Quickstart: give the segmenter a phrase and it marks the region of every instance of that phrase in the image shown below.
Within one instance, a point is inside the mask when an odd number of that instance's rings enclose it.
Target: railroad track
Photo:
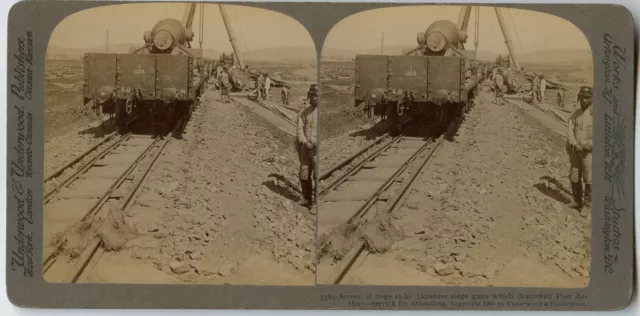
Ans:
[[[461,121],[452,124],[447,133],[437,137],[415,137],[401,136],[393,138],[372,152],[366,148],[360,152],[371,152],[368,156],[355,164],[318,194],[318,199],[321,203],[318,212],[317,236],[329,235],[335,233],[334,229],[370,220],[381,212],[392,213],[401,207],[411,191],[412,186],[444,139]],[[335,265],[323,271],[319,266],[319,284],[340,284],[353,266],[364,259],[368,253],[366,241],[360,237],[341,260]],[[329,244],[321,244],[318,251],[322,253],[324,249]]]
[[[91,150],[87,151],[87,155],[82,155],[67,167],[83,162],[82,166],[55,188],[46,193],[44,204],[45,225],[44,234],[43,271],[45,279],[50,282],[74,283],[83,281],[87,276],[88,267],[95,265],[104,251],[101,238],[93,235],[82,249],[73,254],[65,253],[65,239],[58,240],[58,235],[67,233],[78,223],[95,223],[95,219],[104,219],[113,210],[123,212],[132,204],[144,181],[160,155],[171,139],[171,132],[164,137],[155,137],[136,135],[130,133],[122,136],[98,154],[87,158]],[[55,173],[46,179],[51,180],[65,173],[64,171]],[[182,126],[181,122],[176,126]]]
[[[298,125],[297,124],[293,119],[288,116],[283,112],[277,108],[269,105],[264,102],[258,98],[257,100],[248,99],[260,105],[278,116],[282,118],[294,126]]]
[[[258,98],[256,99],[251,98],[246,95],[242,94],[235,93],[229,97],[234,100],[238,101],[238,98],[241,98],[246,99],[253,102],[254,103],[259,105],[264,108],[293,125],[296,126],[297,122],[285,113],[279,109],[264,102]]]
[[[321,173],[317,180],[321,183],[325,181],[330,180],[336,177],[336,172],[343,169],[351,170],[351,169],[356,167],[363,161],[359,161],[356,159],[368,153],[373,152],[373,154],[368,155],[365,160],[372,158],[376,154],[380,148],[385,148],[401,136],[389,139],[389,133],[384,133],[384,134],[371,143],[352,155],[337,163],[325,171]],[[411,120],[407,120],[402,123],[401,126],[405,126],[410,124]],[[323,195],[324,188],[319,194]],[[332,184],[337,181],[331,181]]]
[[[59,177],[65,172],[89,156],[102,146],[108,145],[109,141],[114,138],[117,132],[114,132],[104,137],[104,139],[99,142],[64,165],[57,168],[54,172],[49,175],[45,177],[44,182],[46,183]]]

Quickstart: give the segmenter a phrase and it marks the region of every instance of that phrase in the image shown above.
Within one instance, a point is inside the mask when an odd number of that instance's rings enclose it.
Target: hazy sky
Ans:
[[[138,3],[136,4],[123,4],[94,8],[78,12],[68,17],[57,26],[52,35],[50,45],[63,48],[89,48],[103,46],[106,41],[106,30],[109,30],[109,43],[120,44],[143,44],[143,31],[150,31],[158,20],[166,18],[174,18],[180,21],[186,6],[186,3]],[[228,15],[241,51],[287,46],[304,47],[314,47],[313,41],[304,27],[291,17],[272,11],[255,8],[230,5],[226,5]],[[205,4],[204,17],[203,48],[227,52],[233,51],[217,4]],[[198,4],[193,22],[194,40],[191,47],[199,47],[200,4]]]
[[[398,45],[417,45],[416,38],[417,33],[426,31],[427,27],[433,22],[441,19],[450,20],[456,23],[461,6],[445,6],[423,5],[370,10],[353,15],[344,19],[335,26],[327,37],[323,47],[354,50],[380,47],[382,32],[384,32],[384,44],[389,46]],[[540,50],[564,48],[572,48],[589,49],[588,41],[581,31],[571,23],[563,19],[547,14],[524,10],[506,8],[502,10],[505,23],[511,35],[516,53],[529,52]],[[480,7],[479,22],[478,50],[486,50],[498,53],[507,53],[508,51],[493,7]],[[473,49],[475,34],[475,7],[471,13],[468,30],[469,37],[465,45],[465,49]]]

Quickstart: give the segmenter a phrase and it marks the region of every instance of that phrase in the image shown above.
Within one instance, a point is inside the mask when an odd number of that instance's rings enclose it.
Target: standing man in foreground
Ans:
[[[299,176],[302,195],[302,199],[300,205],[308,207],[311,212],[314,194],[313,185],[314,177],[311,175],[315,175],[317,139],[317,84],[312,84],[307,94],[307,98],[309,105],[300,111],[297,117],[297,137],[296,148],[300,163]]]
[[[586,209],[591,207],[592,162],[592,136],[593,120],[592,91],[592,87],[582,86],[580,90],[578,97],[580,108],[573,113],[568,121],[567,150],[570,160],[570,170],[569,175],[574,201],[569,207],[579,210],[581,216],[586,217],[587,213]]]

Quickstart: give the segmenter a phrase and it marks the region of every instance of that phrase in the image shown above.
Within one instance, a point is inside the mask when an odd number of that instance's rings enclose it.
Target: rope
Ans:
[[[196,58],[193,54],[188,51],[183,47],[179,45],[178,45],[175,47],[181,50],[191,57]]]
[[[457,49],[453,46],[449,44],[448,43],[448,48],[452,50],[455,53],[459,55],[459,57],[460,57],[467,61],[471,61],[473,60],[467,57]]]
[[[476,53],[477,53],[479,41],[479,11],[480,7],[479,6],[475,6],[476,11],[475,14],[475,31],[474,35],[475,41],[475,47]]]
[[[200,28],[199,33],[200,41],[200,47],[202,50],[204,27],[204,14],[205,4],[203,3],[201,3],[200,18]]]
[[[133,51],[132,54],[135,54],[141,51],[146,48],[150,47],[152,45],[148,45],[146,44],[141,47]]]
[[[246,51],[248,50],[245,40],[244,39],[244,38],[242,30],[242,23],[240,23],[239,32],[239,36],[243,44],[245,52]],[[239,25],[236,23],[236,18],[235,13],[234,11],[231,15],[230,13],[230,19],[234,21],[234,24]]]
[[[524,53],[524,51],[522,48],[521,42],[517,31],[516,25],[513,20],[513,18],[509,9],[507,9],[508,14],[510,19],[513,26],[514,32],[518,41],[518,46],[520,49],[520,53]]]
[[[241,22],[239,30],[240,36],[241,39],[244,47],[245,52],[249,50],[247,45],[245,41],[245,39],[243,35],[243,25]]]

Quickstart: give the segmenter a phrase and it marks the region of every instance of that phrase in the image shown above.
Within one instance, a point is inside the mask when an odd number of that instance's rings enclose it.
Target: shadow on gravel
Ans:
[[[555,178],[548,176],[544,176],[540,178],[540,182],[535,185],[536,189],[537,189],[542,193],[560,202],[565,203],[571,203],[570,195],[571,197],[571,191]]]
[[[277,174],[271,174],[267,177],[275,179],[270,179],[262,183],[264,185],[273,192],[274,192],[290,200],[294,201],[298,201],[300,198],[301,192],[298,187],[285,178],[281,175]]]
[[[364,136],[366,140],[370,140],[375,139],[385,134],[388,130],[386,121],[380,121],[368,129],[364,129],[350,134],[351,137],[360,136]]]
[[[116,129],[115,121],[114,120],[112,124],[109,120],[105,120],[107,121],[104,121],[100,124],[96,126],[77,132],[81,135],[92,134],[96,137],[100,138],[105,136],[115,131]]]

